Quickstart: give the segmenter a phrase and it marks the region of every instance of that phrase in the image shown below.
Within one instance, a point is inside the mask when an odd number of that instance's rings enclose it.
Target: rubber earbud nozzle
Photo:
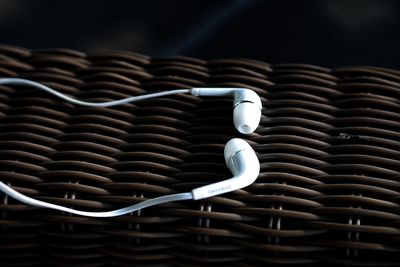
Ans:
[[[240,133],[244,134],[248,134],[254,132],[258,126],[261,118],[261,111],[259,107],[253,103],[249,102],[245,102],[239,104],[234,108],[233,115],[234,124],[236,128]]]

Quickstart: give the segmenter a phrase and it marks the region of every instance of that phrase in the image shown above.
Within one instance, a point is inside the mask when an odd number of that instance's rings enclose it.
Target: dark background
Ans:
[[[234,0],[230,1],[222,0],[208,1],[160,0],[124,1],[118,0],[66,1],[42,0],[38,1],[10,0],[0,0],[0,42],[34,49],[53,47],[66,47],[88,52],[113,49],[134,51],[152,56],[162,56],[179,54],[207,59],[232,56],[253,58],[272,63],[300,62],[332,67],[351,65],[371,65],[400,68],[400,1],[390,0],[354,0],[296,1],[284,0],[278,1]]]

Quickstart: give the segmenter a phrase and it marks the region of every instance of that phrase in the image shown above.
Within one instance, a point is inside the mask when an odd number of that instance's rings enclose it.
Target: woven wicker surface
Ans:
[[[257,152],[261,165],[261,174],[254,184],[242,190],[205,200],[173,203],[150,208],[125,216],[107,219],[86,218],[55,211],[27,206],[0,194],[0,266],[28,266],[48,264],[63,266],[220,266],[245,266],[335,263],[347,265],[396,265],[399,260],[400,241],[400,132],[400,71],[371,67],[350,67],[330,70],[322,67],[299,64],[272,65],[254,60],[230,58],[207,61],[184,57],[152,58],[142,55],[120,51],[89,54],[63,49],[53,49],[32,51],[3,45],[0,49],[0,76],[26,78],[41,82],[62,92],[90,101],[106,101],[154,91],[205,86],[245,87],[255,90],[263,100],[263,115],[259,129],[251,136],[242,136],[234,129],[232,121],[231,99],[212,98],[202,99],[187,95],[156,99],[110,108],[91,108],[74,106],[33,88],[0,86],[0,178],[19,191],[36,198],[84,210],[101,211],[122,207],[150,198],[176,192],[185,192],[199,186],[228,178],[230,174],[224,163],[223,150],[225,142],[234,137],[245,138]]]

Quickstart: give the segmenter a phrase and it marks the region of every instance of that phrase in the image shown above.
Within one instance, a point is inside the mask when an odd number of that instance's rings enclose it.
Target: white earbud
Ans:
[[[191,88],[191,94],[198,96],[234,96],[233,107],[234,109],[233,114],[233,118],[234,124],[236,128],[240,133],[247,134],[252,133],[256,129],[259,124],[261,118],[261,114],[262,104],[260,99],[258,95],[253,91],[249,89],[241,88]]]
[[[260,170],[260,164],[255,152],[247,142],[241,139],[236,138],[230,140],[226,145],[224,151],[224,157],[227,165],[234,177],[227,180],[197,188],[192,191],[193,199],[198,200],[222,194],[246,187],[254,182],[258,177]]]
[[[78,210],[50,203],[32,198],[18,192],[4,183],[0,181],[0,191],[13,198],[23,203],[37,207],[46,208],[67,212],[78,215],[90,217],[112,217],[124,215],[144,208],[169,202],[187,200],[198,200],[222,194],[246,187],[254,182],[258,177],[260,170],[260,165],[257,157],[254,151],[248,143],[241,139],[236,138],[229,141],[226,145],[224,151],[225,162],[234,176],[230,179],[219,182],[194,189],[189,193],[180,193],[158,197],[140,202],[140,203],[123,208],[115,210],[103,212],[91,212]]]
[[[0,78],[0,85],[19,85],[30,86],[47,92],[74,104],[95,107],[108,107],[159,97],[177,94],[191,93],[192,95],[199,96],[233,96],[234,99],[233,104],[233,119],[235,127],[240,133],[247,134],[251,133],[258,127],[261,117],[262,104],[258,95],[253,90],[242,88],[203,88],[181,89],[172,90],[125,98],[123,99],[104,102],[92,102],[84,101],[68,96],[40,83],[25,79],[17,78]]]

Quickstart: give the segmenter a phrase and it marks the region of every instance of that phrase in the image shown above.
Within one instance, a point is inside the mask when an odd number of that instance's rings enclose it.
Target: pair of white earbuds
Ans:
[[[31,198],[16,191],[9,186],[0,181],[0,190],[7,195],[26,204],[38,207],[58,210],[89,217],[113,217],[122,215],[136,211],[151,206],[173,201],[188,200],[199,200],[222,194],[243,188],[253,183],[258,177],[260,170],[260,163],[254,151],[248,143],[241,139],[236,138],[229,140],[225,146],[224,153],[225,162],[232,173],[233,177],[229,179],[197,188],[187,193],[179,193],[150,199],[128,207],[106,212],[90,212],[77,210]],[[45,91],[74,104],[95,107],[108,107],[158,97],[177,94],[189,93],[196,96],[218,96],[233,97],[233,121],[235,126],[238,131],[244,134],[252,133],[257,127],[261,118],[262,103],[258,95],[253,91],[249,89],[239,88],[203,88],[181,89],[167,91],[138,96],[131,97],[119,100],[99,103],[88,102],[75,99],[37,82],[18,78],[0,78],[0,85],[17,85],[30,86]]]

